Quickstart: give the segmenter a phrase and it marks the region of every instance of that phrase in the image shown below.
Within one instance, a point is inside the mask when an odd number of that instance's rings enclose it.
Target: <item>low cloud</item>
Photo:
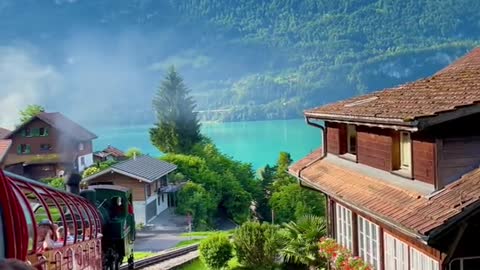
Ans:
[[[150,65],[150,70],[157,71],[162,71],[166,70],[169,66],[173,65],[179,69],[189,68],[198,69],[202,68],[210,64],[211,58],[204,55],[200,55],[192,49],[187,51],[173,56],[170,56],[163,60],[158,62],[156,62]]]
[[[47,64],[43,64],[36,60],[34,53],[22,48],[8,47],[0,47],[0,106],[1,110],[0,119],[0,126],[12,129],[18,120],[18,112],[26,106],[30,104],[45,104],[47,98],[58,94],[61,90],[63,83],[62,77],[56,69],[52,66]]]

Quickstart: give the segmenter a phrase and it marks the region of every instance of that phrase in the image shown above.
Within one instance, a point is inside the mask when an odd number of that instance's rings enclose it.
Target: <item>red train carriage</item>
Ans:
[[[40,269],[102,269],[101,224],[100,216],[94,205],[82,197],[55,189],[23,177],[11,175],[7,177],[0,169],[0,258],[14,258],[28,262]]]

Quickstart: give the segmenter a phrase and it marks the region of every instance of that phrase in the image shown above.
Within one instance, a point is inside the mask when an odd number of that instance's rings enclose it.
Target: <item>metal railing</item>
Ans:
[[[469,257],[464,257],[454,258],[454,259],[450,261],[448,270],[464,270],[464,263],[465,261],[478,260],[478,265],[480,265],[480,256],[473,256]],[[459,268],[452,268],[452,264],[456,262],[460,263],[459,264]],[[479,267],[480,269],[480,266]]]

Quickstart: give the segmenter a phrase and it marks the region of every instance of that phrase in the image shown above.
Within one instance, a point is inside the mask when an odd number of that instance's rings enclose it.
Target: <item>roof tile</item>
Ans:
[[[431,77],[402,85],[392,88],[352,98],[305,111],[305,115],[320,118],[328,116],[329,118],[344,117],[354,117],[363,119],[368,122],[365,118],[372,118],[394,119],[399,121],[408,122],[418,118],[432,116],[436,115],[443,112],[451,111],[464,106],[470,106],[480,102],[480,83],[478,79],[480,76],[480,48],[476,48],[465,56],[437,73]]]
[[[145,180],[154,181],[169,173],[177,168],[177,166],[173,164],[145,155],[143,156],[139,156],[134,159],[127,160],[113,165],[111,168],[133,175],[137,176]]]
[[[316,151],[289,167],[290,174],[297,176],[301,172],[300,176],[305,182],[332,197],[338,199],[383,218],[419,235],[426,235],[441,225],[447,223],[454,217],[463,211],[468,206],[479,201],[480,193],[480,168],[464,175],[461,179],[448,185],[442,190],[428,198],[418,193],[400,188],[392,185],[383,180],[364,175],[359,172],[342,167],[332,162],[327,158],[318,161],[322,151]]]

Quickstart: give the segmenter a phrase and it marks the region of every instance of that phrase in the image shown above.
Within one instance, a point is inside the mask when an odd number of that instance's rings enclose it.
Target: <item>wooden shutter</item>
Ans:
[[[33,128],[32,131],[32,136],[34,137],[38,137],[39,135],[39,129],[37,128]]]
[[[21,154],[21,150],[22,146],[21,145],[17,145],[17,154]]]
[[[48,136],[48,127],[45,127],[44,130],[44,136]]]
[[[30,154],[31,152],[31,147],[28,143],[26,146],[26,151],[25,152],[26,154]]]

